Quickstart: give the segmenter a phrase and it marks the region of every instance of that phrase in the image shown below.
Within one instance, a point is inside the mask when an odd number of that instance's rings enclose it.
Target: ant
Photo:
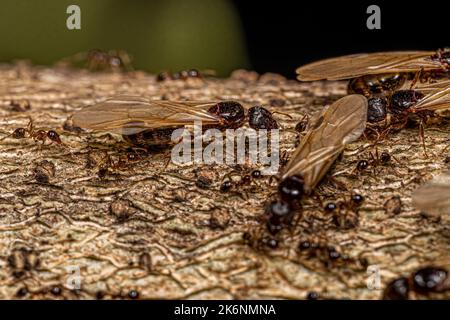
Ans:
[[[324,212],[332,214],[332,220],[335,225],[339,228],[345,229],[349,229],[353,228],[357,226],[359,222],[359,208],[365,200],[364,196],[357,193],[353,193],[350,198],[350,200],[344,199],[344,201],[338,201],[337,203],[331,202],[326,203],[324,207]]]
[[[120,50],[120,49],[105,51],[98,49],[94,49],[87,52],[82,52],[66,58],[60,61],[61,64],[65,64],[69,63],[76,64],[81,62],[85,62],[86,67],[91,71],[107,70],[118,71],[122,70],[127,71],[133,70],[132,63],[132,57],[124,50]]]
[[[132,148],[132,152],[128,153],[125,157],[121,156],[120,155],[116,161],[111,155],[106,152],[99,158],[94,154],[89,153],[86,165],[86,168],[92,168],[99,167],[98,174],[101,179],[109,173],[109,169],[118,170],[125,168],[129,164],[141,160],[142,158],[141,153],[137,152],[142,150],[138,148]]]
[[[446,283],[448,276],[448,270],[439,267],[429,266],[420,269],[411,274],[409,277],[402,277],[395,279],[388,284],[383,293],[383,299],[390,300],[407,300],[410,296],[410,292],[412,291],[419,294],[425,295],[431,292],[442,292],[446,290],[448,286]]]
[[[161,82],[169,80],[186,80],[189,78],[201,78],[202,76],[198,70],[194,69],[190,69],[189,71],[183,70],[179,72],[172,73],[167,71],[163,71],[159,73],[156,79],[159,82]]]
[[[370,166],[375,167],[382,165],[384,166],[390,163],[391,159],[393,159],[397,162],[400,163],[400,162],[396,157],[392,155],[388,152],[387,151],[383,151],[380,153],[378,152],[378,148],[376,148],[375,153],[371,152],[369,152],[370,159],[362,159],[357,162],[356,166],[356,170],[361,171],[365,170],[366,169]]]
[[[261,171],[259,170],[254,170],[250,172],[252,173],[247,173],[243,175],[240,175],[240,174],[236,172],[232,172],[225,175],[222,181],[223,181],[220,187],[220,191],[225,192],[231,190],[233,186],[238,187],[248,185],[255,179],[259,179],[262,175]],[[233,176],[238,176],[241,178],[237,181],[233,183]]]
[[[275,238],[271,236],[262,236],[262,232],[261,231],[257,231],[255,232],[254,230],[250,232],[244,232],[243,237],[243,242],[251,247],[256,249],[259,250],[271,249],[272,250],[277,249],[279,246],[279,241]]]
[[[62,142],[59,135],[56,131],[52,130],[46,131],[41,129],[37,130],[33,129],[33,124],[31,118],[26,128],[21,127],[17,128],[10,134],[0,140],[0,141],[5,139],[10,136],[15,139],[22,139],[27,137],[32,138],[36,141],[42,141],[42,146],[48,138],[52,143],[62,144]]]
[[[303,133],[307,128],[309,121],[309,117],[306,113],[295,126],[295,131],[298,133]]]
[[[344,255],[338,250],[333,246],[329,245],[325,240],[317,237],[313,237],[301,240],[298,245],[297,250],[300,254],[305,256],[308,258],[317,258],[327,266],[330,266],[334,261],[341,260],[345,260],[343,261],[350,259],[345,255]]]

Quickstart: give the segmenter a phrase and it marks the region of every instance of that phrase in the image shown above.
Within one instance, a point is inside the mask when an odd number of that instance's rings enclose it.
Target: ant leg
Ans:
[[[328,178],[330,182],[331,182],[339,189],[343,191],[344,191],[348,192],[349,190],[344,183],[341,182],[334,177],[332,176],[331,176]]]
[[[274,180],[275,180],[276,183],[277,181],[277,177],[275,175],[271,175],[269,178],[268,184],[271,185]]]
[[[411,91],[412,90],[420,79],[423,73],[423,67],[421,67],[419,71],[416,73],[410,87]]]
[[[278,111],[276,111],[272,112],[272,115],[275,114],[279,114],[289,117],[287,118],[292,119],[294,118],[290,115],[289,114]]]
[[[31,138],[33,135],[34,130],[33,126],[33,122],[31,117],[29,117],[29,121],[26,128],[28,134]]]
[[[428,155],[426,151],[426,146],[425,139],[424,128],[423,121],[421,120],[419,125],[419,129],[420,137],[423,147],[425,157],[428,158]]]
[[[394,155],[391,155],[391,156],[397,163],[402,164],[401,161],[397,159]]]

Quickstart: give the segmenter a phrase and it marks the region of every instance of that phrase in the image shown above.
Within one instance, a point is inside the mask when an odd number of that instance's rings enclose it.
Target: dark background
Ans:
[[[250,61],[255,69],[260,72],[269,71],[278,72],[290,77],[294,77],[294,71],[297,66],[318,59],[350,53],[396,50],[434,50],[450,45],[450,1],[407,1],[403,0],[381,1],[324,1],[320,0],[300,1],[288,1],[284,0],[256,2],[235,0],[244,27]],[[366,11],[370,4],[377,4],[381,10],[381,30],[370,30],[365,26],[368,15]]]
[[[450,45],[450,0],[415,1],[399,0],[384,1],[278,0],[126,0],[1,0],[0,21],[0,62],[10,62],[24,58],[35,64],[51,65],[64,58],[93,49],[124,49],[132,55],[134,68],[154,73],[164,70],[177,71],[191,68],[216,70],[218,76],[227,76],[232,70],[240,68],[254,69],[260,73],[277,72],[294,79],[296,67],[313,60],[350,53],[396,50],[434,50]],[[68,30],[66,26],[66,7],[76,3],[81,9],[81,30]],[[377,4],[381,9],[381,30],[370,30],[366,28],[367,6]]]

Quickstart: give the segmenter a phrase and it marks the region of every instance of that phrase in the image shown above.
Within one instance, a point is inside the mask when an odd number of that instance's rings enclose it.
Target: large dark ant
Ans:
[[[390,300],[405,300],[409,299],[412,292],[422,295],[426,295],[430,293],[439,293],[449,289],[448,280],[448,271],[440,267],[429,266],[429,267],[422,268],[414,272],[408,277],[401,277],[393,280],[387,285],[383,293],[383,299]]]

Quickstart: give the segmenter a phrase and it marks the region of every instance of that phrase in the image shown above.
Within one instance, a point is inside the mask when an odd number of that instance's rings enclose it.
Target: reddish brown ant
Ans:
[[[26,128],[21,127],[17,128],[9,135],[8,135],[0,140],[6,139],[7,137],[11,137],[15,139],[21,139],[29,137],[36,141],[42,141],[43,145],[48,138],[51,143],[56,143],[61,145],[62,142],[58,133],[54,130],[50,130],[46,131],[41,129],[35,130],[33,127],[33,125],[31,118]]]
[[[349,229],[353,228],[357,226],[359,222],[359,208],[364,201],[365,200],[363,196],[357,193],[353,193],[350,197],[350,199],[344,199],[343,201],[333,202],[327,202],[324,207],[324,211],[331,214],[333,223],[339,228],[345,229]]]
[[[262,176],[262,174],[260,170],[253,170],[249,173],[241,174],[238,172],[231,172],[225,175],[222,181],[222,183],[220,187],[220,191],[225,192],[230,191],[233,187],[237,188],[241,186],[243,186],[250,185],[253,180],[258,179]],[[233,177],[239,177],[239,181],[234,181]]]
[[[169,80],[186,80],[190,78],[202,78],[202,74],[197,70],[195,69],[191,69],[189,70],[183,70],[178,72],[172,73],[168,71],[163,71],[158,74],[156,80],[159,82],[161,82]]]
[[[106,70],[117,71],[129,71],[133,70],[132,63],[132,57],[124,50],[117,49],[113,50],[105,51],[98,49],[94,49],[89,51],[85,52],[78,53],[72,56],[65,58],[60,61],[60,64],[64,65],[71,64],[79,64],[80,62],[84,62],[87,69],[94,71]]]
[[[304,255],[309,258],[317,257],[316,258],[328,265],[331,261],[335,261],[342,258],[341,253],[333,246],[328,245],[327,242],[317,237],[312,237],[307,239],[302,239],[299,243],[297,249],[300,255]],[[348,258],[345,255],[344,258]]]
[[[391,161],[393,158],[396,162],[400,163],[400,162],[396,157],[392,155],[387,151],[382,151],[380,154],[377,147],[375,151],[376,152],[369,152],[369,155],[370,159],[362,159],[357,162],[356,166],[356,170],[359,171],[363,171],[369,167],[369,166],[374,167],[380,166],[384,166],[388,165]]]
[[[256,231],[252,230],[254,231],[249,232],[245,232],[243,235],[243,239],[244,243],[255,249],[263,251],[263,250],[272,249],[277,249],[279,246],[279,241],[275,238],[271,236],[265,236],[262,234],[262,230]]]
[[[142,155],[138,152],[144,150],[137,148],[131,148],[131,152],[124,156],[119,156],[116,160],[109,154],[107,152],[103,152],[103,155],[100,156],[97,154],[88,153],[86,168],[98,168],[98,175],[102,178],[110,172],[109,169],[115,170],[119,170],[127,167],[131,163],[136,162],[142,159]]]

